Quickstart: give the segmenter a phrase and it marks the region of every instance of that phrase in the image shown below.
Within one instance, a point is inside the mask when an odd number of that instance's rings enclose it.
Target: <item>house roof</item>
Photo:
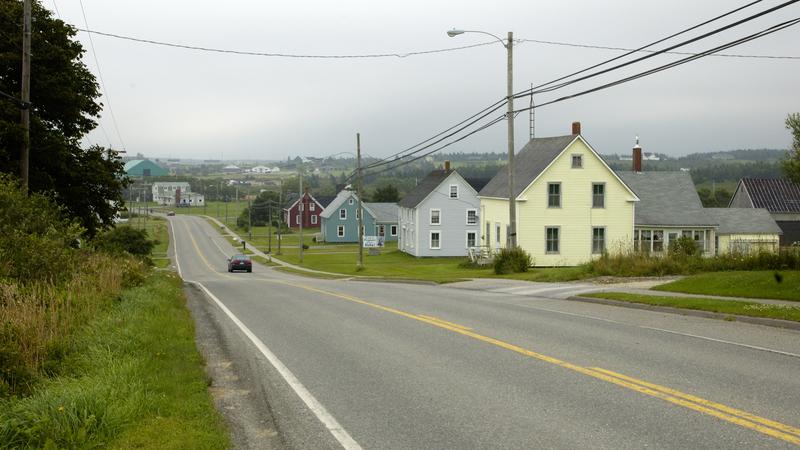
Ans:
[[[397,203],[371,203],[365,202],[363,205],[366,210],[370,211],[377,223],[397,223],[399,218],[399,208]]]
[[[639,197],[640,201],[635,208],[635,225],[673,226],[716,226],[717,222],[703,207],[690,176],[687,172],[671,171],[631,172],[620,171],[616,173],[631,190]]]
[[[329,218],[334,212],[338,210],[340,205],[346,200],[352,196],[353,198],[357,198],[354,192],[345,189],[339,192],[335,198],[327,205],[321,213],[320,216],[324,218]]]
[[[737,189],[737,190],[744,186],[752,203],[754,208],[763,208],[772,213],[800,213],[800,184],[796,183],[784,178],[770,179],[742,178]]]
[[[719,223],[718,234],[782,234],[781,230],[772,218],[767,210],[762,208],[707,208],[706,211]]]
[[[430,172],[420,183],[407,193],[399,203],[399,207],[410,208],[414,208],[420,203],[446,179],[456,170],[437,169]]]
[[[571,135],[543,138],[536,138],[531,140],[519,151],[514,160],[514,198],[518,197],[567,146],[580,135]],[[508,198],[509,191],[507,166],[504,166],[479,192],[480,197]]]
[[[300,201],[302,197],[296,194],[294,194],[293,201],[290,202],[288,207],[284,208],[284,210],[290,210],[296,206]],[[307,193],[308,197],[317,204],[324,209],[325,205],[323,204],[316,198],[311,194]]]

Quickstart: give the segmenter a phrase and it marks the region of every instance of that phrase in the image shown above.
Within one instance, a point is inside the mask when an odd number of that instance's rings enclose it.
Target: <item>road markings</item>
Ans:
[[[204,286],[200,282],[195,282],[237,326],[250,340],[262,354],[272,365],[286,382],[318,419],[328,430],[342,447],[349,450],[357,450],[362,448],[299,380],[266,346],[247,326],[243,323],[215,296]]]
[[[800,429],[688,394],[604,369],[600,368],[587,368],[523,348],[507,342],[477,333],[466,327],[429,316],[415,314],[364,300],[358,297],[280,280],[270,280],[274,282],[338,298],[422,322],[472,338],[526,356],[549,363],[604,381],[672,403],[770,436],[800,446]]]
[[[174,256],[177,270],[180,277],[183,278],[179,260],[177,245],[177,240],[174,229],[173,224],[173,220],[169,218],[169,222],[172,235],[171,238],[172,239],[173,251]]]

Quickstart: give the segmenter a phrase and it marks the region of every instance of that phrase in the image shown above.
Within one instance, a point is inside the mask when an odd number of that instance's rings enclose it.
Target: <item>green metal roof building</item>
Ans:
[[[131,177],[152,177],[169,175],[169,171],[155,163],[147,159],[140,159],[138,160],[132,160],[127,162],[124,167],[126,174]]]

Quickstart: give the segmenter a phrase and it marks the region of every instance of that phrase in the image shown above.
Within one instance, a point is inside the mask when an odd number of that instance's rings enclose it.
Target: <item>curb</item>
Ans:
[[[681,315],[723,320],[730,320],[730,318],[734,318],[736,322],[741,322],[793,330],[800,331],[800,322],[789,321],[780,319],[774,319],[728,314],[697,310],[677,308],[628,302],[608,299],[593,298],[578,296],[572,296],[567,300],[575,301],[636,309],[669,313]]]

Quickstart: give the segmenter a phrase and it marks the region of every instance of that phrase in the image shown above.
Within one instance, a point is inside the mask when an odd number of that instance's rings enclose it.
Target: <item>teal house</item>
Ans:
[[[137,178],[163,176],[169,175],[169,171],[159,165],[148,159],[138,159],[136,160],[131,160],[125,163],[124,169],[128,177]]]
[[[325,242],[342,242],[353,243],[358,242],[358,198],[355,192],[343,189],[337,196],[323,211],[320,215],[321,219],[321,233]],[[386,241],[396,241],[399,208],[396,203],[370,203],[366,202],[362,205],[364,212],[364,236],[375,236]]]

